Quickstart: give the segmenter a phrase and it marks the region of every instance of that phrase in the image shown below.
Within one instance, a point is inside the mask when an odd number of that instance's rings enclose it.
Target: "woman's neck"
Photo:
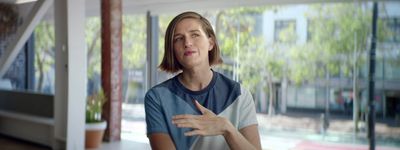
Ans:
[[[179,81],[187,88],[190,90],[195,91],[199,91],[203,89],[209,85],[213,77],[213,73],[211,69],[209,68],[205,69],[199,69],[183,70],[182,74],[178,77]]]

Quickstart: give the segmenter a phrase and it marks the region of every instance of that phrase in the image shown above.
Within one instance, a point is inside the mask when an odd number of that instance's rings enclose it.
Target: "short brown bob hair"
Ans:
[[[209,52],[208,60],[209,59],[210,66],[213,65],[221,64],[223,62],[221,57],[220,55],[220,51],[216,38],[216,36],[212,27],[210,23],[207,19],[203,17],[199,14],[195,12],[188,11],[180,14],[175,17],[169,24],[166,31],[165,37],[164,50],[164,54],[163,59],[159,67],[163,71],[171,73],[175,73],[183,69],[183,67],[178,61],[175,56],[174,51],[174,45],[173,38],[175,29],[177,24],[184,19],[191,18],[199,20],[201,24],[202,28],[208,37],[213,38],[211,39],[215,42],[214,43],[213,49]]]

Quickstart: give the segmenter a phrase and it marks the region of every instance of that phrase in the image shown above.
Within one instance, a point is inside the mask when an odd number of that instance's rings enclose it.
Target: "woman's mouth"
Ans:
[[[185,51],[184,54],[184,56],[190,56],[194,53],[196,52],[194,51]]]

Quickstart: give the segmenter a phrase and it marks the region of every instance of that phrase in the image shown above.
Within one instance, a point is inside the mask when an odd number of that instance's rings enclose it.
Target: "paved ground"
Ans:
[[[276,115],[272,117],[264,114],[258,114],[258,118],[260,126],[260,133],[267,137],[267,141],[277,139],[286,139],[286,145],[284,140],[277,144],[269,145],[265,144],[267,149],[272,146],[272,149],[297,149],[301,150],[305,149],[309,150],[338,149],[368,149],[368,141],[365,123],[360,123],[360,132],[356,134],[354,132],[354,125],[350,116],[336,115],[331,115],[329,121],[329,127],[324,134],[321,129],[321,113],[305,112],[298,111],[289,113]],[[394,122],[394,120],[387,119],[387,120],[378,119],[375,125],[376,149],[400,149],[400,126]],[[281,147],[273,147],[274,145],[281,146]],[[282,147],[284,145],[287,147]]]
[[[317,132],[319,133],[321,128],[321,113],[305,112],[289,112],[291,113],[279,114],[272,117],[264,114],[259,114],[258,120],[263,123],[265,127],[270,128],[274,128],[278,127],[282,130],[304,130],[304,129]],[[385,120],[378,118],[375,125],[375,132],[377,136],[385,138],[400,138],[400,123],[398,122],[396,123],[394,119],[389,119],[391,118]],[[329,125],[328,132],[353,133],[354,131],[354,124],[352,120],[351,116],[347,116],[331,114],[329,121]],[[366,132],[366,122],[360,122],[359,125],[361,132]]]

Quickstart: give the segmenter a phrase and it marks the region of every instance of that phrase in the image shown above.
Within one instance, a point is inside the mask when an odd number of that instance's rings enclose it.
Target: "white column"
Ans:
[[[158,66],[157,68],[158,62],[158,34],[158,16],[151,15],[151,13],[147,11],[147,48],[146,53],[147,57],[146,70],[146,78],[147,76],[146,83],[146,91],[157,84],[158,82]]]
[[[84,32],[85,22],[85,1],[79,0],[56,0],[54,4],[55,18],[56,49],[55,68],[55,95],[54,108],[55,126],[54,130],[55,141],[53,149],[57,149],[80,150],[84,149],[84,138],[85,116],[85,112],[87,88],[87,66],[86,64],[87,54],[85,46],[85,36]]]

